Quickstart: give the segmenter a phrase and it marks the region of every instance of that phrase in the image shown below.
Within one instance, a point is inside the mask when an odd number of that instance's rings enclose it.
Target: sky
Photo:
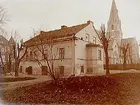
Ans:
[[[107,24],[109,17],[112,1],[113,0],[0,0],[0,4],[5,8],[10,19],[6,25],[5,24],[6,29],[10,30],[11,31],[16,30],[21,37],[25,40],[27,40],[31,37],[33,36],[33,30],[45,30],[43,31],[58,29],[63,25],[71,26],[79,24],[85,23],[89,20],[93,21],[95,26],[97,30],[98,29],[100,28],[101,23]],[[140,0],[115,0],[122,25],[123,36],[124,38],[131,37],[136,37],[136,38],[140,43]]]

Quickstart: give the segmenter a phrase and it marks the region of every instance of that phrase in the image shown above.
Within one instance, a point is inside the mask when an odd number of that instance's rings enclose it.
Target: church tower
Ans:
[[[116,5],[115,0],[113,0],[112,3],[112,7],[111,8],[109,20],[107,26],[108,24],[107,31],[107,35],[109,35],[115,40],[116,40],[118,45],[120,46],[122,37],[121,21],[119,18],[118,11]]]

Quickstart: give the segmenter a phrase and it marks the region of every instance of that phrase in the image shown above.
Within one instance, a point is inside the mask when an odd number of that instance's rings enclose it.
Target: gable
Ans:
[[[100,44],[99,40],[96,29],[94,27],[93,22],[90,21],[90,24],[88,25],[77,33],[77,34],[74,36],[80,40],[84,40],[82,41],[93,43]]]

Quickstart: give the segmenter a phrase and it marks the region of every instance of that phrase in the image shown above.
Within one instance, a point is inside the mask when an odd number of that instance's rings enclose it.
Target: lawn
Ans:
[[[73,77],[65,79],[60,79],[55,83],[50,83],[46,82],[28,86],[24,87],[16,88],[15,90],[11,90],[3,91],[2,99],[6,102],[13,103],[33,103],[40,104],[57,103],[65,104],[69,103],[74,104],[92,104],[111,105],[134,105],[139,103],[140,91],[140,74],[138,73],[125,73],[123,74],[114,74],[109,76],[105,76],[87,77],[86,76],[80,77]]]
[[[37,78],[29,77],[1,77],[0,79],[0,83],[6,82],[10,82],[23,81],[35,79]]]

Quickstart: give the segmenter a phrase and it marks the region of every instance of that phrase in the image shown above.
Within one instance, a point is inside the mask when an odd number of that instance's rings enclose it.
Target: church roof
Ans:
[[[61,26],[61,29],[51,31],[43,32],[45,31],[40,31],[40,34],[29,40],[24,43],[28,43],[33,41],[33,40],[38,38],[38,37],[43,39],[47,39],[49,37],[50,38],[51,37],[53,39],[59,38],[66,37],[74,35],[84,28],[88,25],[89,25],[91,21],[87,21],[89,22],[82,24],[69,27],[65,26],[66,25]]]
[[[132,38],[125,38],[121,40],[121,46],[123,46],[123,45],[128,43],[131,44],[135,39],[136,41],[135,37],[130,37]]]

